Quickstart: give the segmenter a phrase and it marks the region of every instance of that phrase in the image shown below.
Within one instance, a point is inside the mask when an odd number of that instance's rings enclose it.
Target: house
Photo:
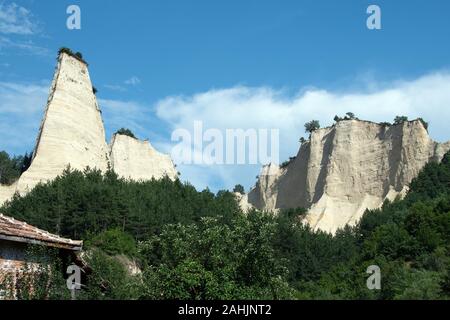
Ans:
[[[28,254],[30,249],[34,247],[55,248],[59,256],[66,262],[75,261],[78,253],[82,250],[83,242],[64,238],[59,236],[37,228],[26,223],[0,214],[0,300],[7,294],[6,290],[10,290],[9,295],[15,297],[16,284],[21,275],[27,266],[28,270],[41,266],[44,257],[34,256],[32,257]],[[4,286],[7,278],[12,280],[12,285]],[[2,292],[2,283],[4,283]]]

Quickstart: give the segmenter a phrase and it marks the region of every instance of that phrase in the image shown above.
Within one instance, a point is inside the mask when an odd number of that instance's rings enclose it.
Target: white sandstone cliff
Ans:
[[[83,170],[87,167],[98,169],[104,172],[110,167],[123,177],[139,180],[159,179],[166,173],[172,180],[176,177],[177,173],[170,157],[159,153],[147,142],[116,135],[113,139],[112,145],[108,147],[105,137],[105,132],[100,109],[95,96],[86,63],[66,53],[60,53],[46,108],[39,132],[31,165],[13,186],[0,186],[0,205],[10,198],[17,192],[23,195],[30,191],[40,182],[46,182],[61,174],[69,165],[73,169]]]
[[[51,180],[61,173],[69,164],[72,169],[84,170],[87,166],[105,171],[107,167],[109,150],[106,142],[104,129],[100,110],[93,89],[86,64],[63,52],[59,57],[58,63],[44,116],[38,136],[31,166],[19,179],[17,189],[20,193],[29,192],[37,183]]]
[[[149,180],[153,178],[158,179],[168,176],[170,179],[175,180],[178,175],[172,160],[169,155],[162,154],[153,148],[149,141],[141,141],[125,135],[115,134],[111,142],[111,162],[115,172],[121,177],[137,181],[142,180]]]
[[[0,205],[10,198],[12,198],[16,190],[16,187],[17,183],[14,184],[10,186],[5,186],[0,184]]]
[[[309,210],[304,222],[308,223],[315,230],[322,230],[333,233],[339,228],[357,223],[367,208],[372,209],[380,207],[386,199],[392,200],[405,194],[412,179],[416,177],[425,164],[431,160],[439,161],[450,148],[450,143],[440,144],[432,141],[422,122],[418,120],[390,126],[359,120],[339,121],[336,125],[313,132],[310,140],[302,144],[297,156],[285,169],[274,165],[264,166],[256,186],[240,201],[243,208],[254,207],[275,212],[280,209],[304,207]]]

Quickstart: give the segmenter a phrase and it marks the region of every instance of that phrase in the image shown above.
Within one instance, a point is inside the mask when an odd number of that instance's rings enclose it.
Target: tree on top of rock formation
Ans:
[[[346,115],[346,119],[349,118],[347,119],[354,120],[352,119],[357,119],[354,113],[350,112],[347,112]]]
[[[289,160],[284,161],[280,166],[281,169],[284,169],[285,168],[296,159],[296,156],[292,157],[290,157]]]
[[[238,184],[234,187],[233,192],[243,194],[245,194],[245,190],[243,186],[240,184]]]
[[[73,54],[72,50],[66,47],[61,47],[58,52],[58,54],[66,53],[72,55],[73,55]]]
[[[320,124],[318,120],[311,120],[313,121],[308,122],[303,126],[305,126],[305,130],[307,133],[311,133],[315,131],[320,128]]]
[[[337,122],[344,120],[343,119],[337,115],[334,117],[334,121]]]
[[[120,129],[115,133],[121,135],[125,135],[135,139],[137,139],[133,132],[129,129],[125,128],[122,128]]]
[[[408,121],[408,117],[406,116],[396,116],[394,120],[394,125],[397,125]]]
[[[63,53],[65,53],[86,64],[88,63],[83,59],[83,57],[82,53],[78,52],[74,53],[70,48],[65,47],[61,47],[58,52],[58,58]]]
[[[418,119],[423,125],[426,130],[428,130],[428,126],[429,126],[428,122],[427,122],[422,118],[418,118]]]
[[[355,114],[351,112],[347,112],[345,117],[344,118],[340,117],[337,114],[334,118],[334,121],[337,122],[339,122],[345,120],[359,120],[355,115]]]

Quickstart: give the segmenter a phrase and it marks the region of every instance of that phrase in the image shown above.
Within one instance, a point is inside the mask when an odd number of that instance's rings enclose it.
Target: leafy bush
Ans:
[[[294,157],[290,157],[289,160],[283,162],[280,166],[281,169],[282,167],[282,169],[287,167],[290,164],[296,159],[295,155]]]
[[[142,283],[138,276],[133,276],[128,273],[126,269],[116,258],[109,256],[100,250],[90,250],[86,256],[86,263],[89,267],[89,271],[87,273],[84,290],[79,293],[78,299],[87,300],[133,300],[139,298],[140,294],[142,291]]]
[[[256,212],[252,212],[247,216],[236,217],[230,225],[225,225],[215,218],[203,218],[198,225],[171,225],[164,227],[161,235],[141,244],[141,254],[145,257],[148,267],[145,272],[144,281],[146,287],[145,298],[156,299],[263,299],[280,299],[293,297],[293,292],[286,280],[286,270],[282,261],[276,258],[272,243],[276,224],[273,217]]]
[[[233,192],[243,194],[245,194],[245,190],[243,186],[239,184],[235,186],[233,190]]]
[[[408,121],[408,117],[404,116],[396,116],[394,120],[394,125],[402,124],[403,123]]]
[[[115,132],[117,133],[114,134],[124,135],[128,136],[132,138],[137,139],[133,132],[130,130],[126,128],[122,128]]]
[[[351,112],[347,112],[346,115],[346,120],[351,120],[358,119],[355,115],[355,114]]]
[[[63,53],[67,54],[84,63],[87,65],[87,63],[83,58],[82,54],[79,52],[74,53],[70,48],[65,47],[61,47],[58,52],[58,60],[60,56]]]
[[[428,122],[427,122],[422,118],[418,118],[418,119],[423,125],[426,130],[428,130],[429,125]]]
[[[336,115],[334,118],[335,123],[336,122],[339,122],[345,120],[359,120],[355,115],[355,114],[351,112],[347,112],[345,116],[344,118],[343,116],[343,118]]]
[[[305,130],[307,133],[311,133],[319,129],[320,128],[320,124],[318,120],[313,120],[309,122],[308,122],[303,126],[305,126]]]
[[[334,121],[337,122],[341,121],[344,119],[342,118],[337,115],[334,117]]]
[[[109,255],[116,255],[123,254],[132,257],[136,256],[137,252],[137,248],[136,243],[134,239],[131,235],[124,232],[117,228],[107,230],[95,236],[85,243],[87,247],[95,247],[100,249],[104,252]]]

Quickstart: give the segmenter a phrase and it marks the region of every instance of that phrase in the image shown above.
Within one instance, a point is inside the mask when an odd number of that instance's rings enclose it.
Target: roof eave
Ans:
[[[0,234],[0,240],[4,240],[9,241],[23,243],[38,245],[42,245],[46,246],[73,251],[82,251],[83,241],[78,241],[73,244],[54,242],[50,241],[46,241],[22,237],[8,235]]]

